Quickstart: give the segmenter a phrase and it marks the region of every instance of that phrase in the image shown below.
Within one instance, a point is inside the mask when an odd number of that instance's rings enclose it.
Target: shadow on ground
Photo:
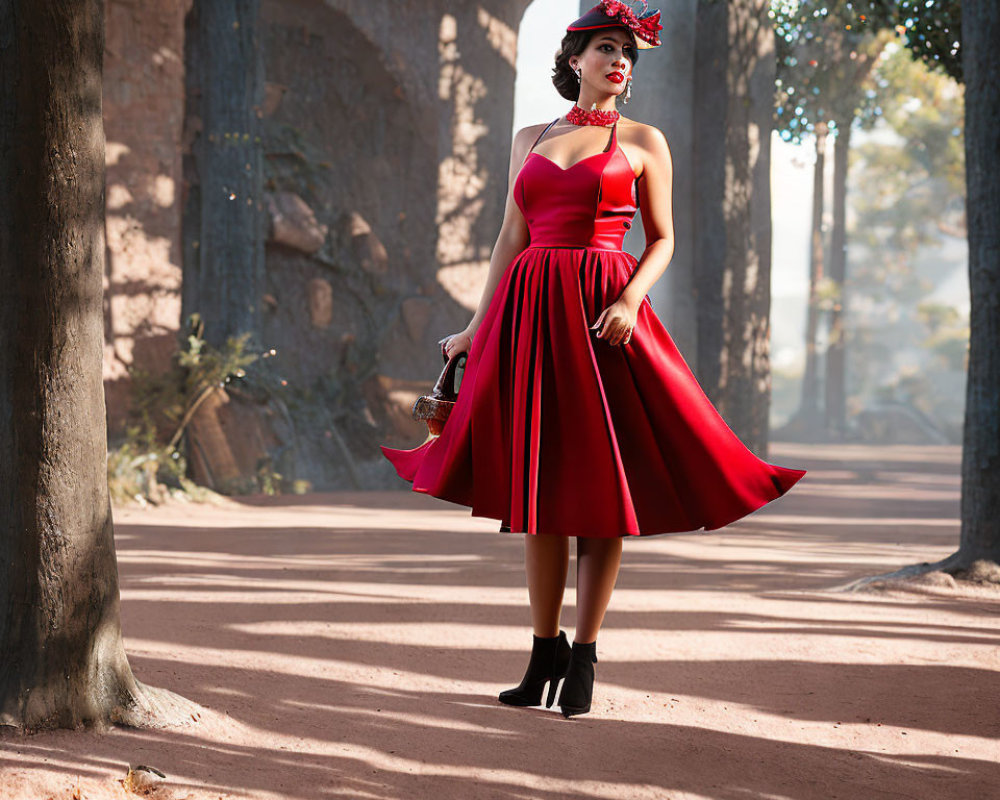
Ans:
[[[828,587],[910,562],[940,558],[957,544],[956,448],[837,448],[794,446],[771,455],[775,462],[806,466],[811,473],[789,496],[725,531],[628,541],[620,581],[602,632],[595,708],[590,716],[565,721],[557,713],[501,707],[495,693],[519,680],[530,641],[519,536],[496,534],[494,525],[426,497],[403,492],[250,499],[228,509],[190,508],[117,512],[125,632],[134,670],[141,680],[179,692],[211,710],[203,723],[184,729],[3,737],[2,768],[101,778],[124,774],[125,763],[149,763],[167,772],[178,797],[385,798],[781,798],[986,797],[1000,785],[999,681],[1000,603],[949,598],[829,594]],[[568,593],[565,622],[572,626],[572,592]]]

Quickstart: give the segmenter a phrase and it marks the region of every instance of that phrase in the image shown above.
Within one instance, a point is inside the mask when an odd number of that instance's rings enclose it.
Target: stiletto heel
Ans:
[[[595,676],[595,669],[593,665],[597,662],[596,649],[596,642],[582,644],[575,641],[572,645],[570,658],[564,676],[559,703],[561,713],[566,717],[588,713],[591,709],[592,693]]]
[[[515,706],[537,706],[542,704],[543,690],[547,681],[550,686],[545,698],[545,706],[550,708],[555,696],[555,691],[559,678],[565,670],[570,660],[571,648],[564,631],[560,631],[557,637],[538,637],[533,635],[533,646],[527,670],[521,682],[517,687],[501,692],[498,697],[500,702]]]

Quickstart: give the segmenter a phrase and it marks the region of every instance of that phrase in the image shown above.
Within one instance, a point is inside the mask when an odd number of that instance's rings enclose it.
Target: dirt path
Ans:
[[[157,731],[69,732],[0,739],[0,797],[7,800],[131,798],[118,783],[128,763],[153,765],[168,775],[162,798],[455,798],[714,798],[987,798],[1000,792],[1000,598],[928,587],[925,593],[842,594],[824,590],[848,580],[951,553],[958,539],[958,448],[783,446],[774,447],[773,461],[812,470],[786,499],[720,532],[628,540],[619,583],[600,638],[594,711],[569,722],[553,711],[511,709],[496,703],[495,694],[520,680],[530,643],[520,535],[498,535],[494,522],[469,517],[468,511],[408,492],[343,494],[254,500],[223,508],[186,506],[116,512],[126,643],[138,678],[179,692],[209,708],[203,721],[188,728]],[[574,594],[566,597],[565,626],[572,636]]]

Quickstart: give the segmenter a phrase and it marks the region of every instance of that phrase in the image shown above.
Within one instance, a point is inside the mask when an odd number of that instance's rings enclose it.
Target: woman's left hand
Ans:
[[[620,299],[603,310],[590,330],[598,330],[596,336],[612,346],[629,343],[637,320],[637,310],[633,308],[624,300]]]

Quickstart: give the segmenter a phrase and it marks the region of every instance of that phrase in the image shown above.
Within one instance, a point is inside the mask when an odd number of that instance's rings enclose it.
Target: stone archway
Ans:
[[[514,58],[518,24],[529,0],[434,0],[416,5],[382,0],[262,0],[259,30],[267,93],[260,109],[270,230],[266,254],[267,285],[263,301],[263,343],[279,352],[272,369],[288,388],[309,396],[277,428],[276,468],[288,477],[309,479],[316,488],[384,485],[395,477],[378,455],[377,443],[416,444],[422,433],[408,416],[414,394],[431,386],[440,364],[436,340],[463,327],[471,316],[503,214],[513,109]],[[178,0],[169,21],[176,75],[170,75],[171,119],[181,119],[183,16],[191,0]],[[155,50],[167,22],[131,16],[128,22],[150,40],[138,59]],[[122,127],[117,154],[149,137],[151,121],[145,120],[133,130]],[[162,341],[169,345],[179,324],[177,285],[173,285]],[[180,191],[164,212],[173,242],[180,243]],[[170,129],[169,143],[189,145],[177,125]],[[123,32],[112,26],[110,37],[134,42],[136,31]],[[109,327],[109,346],[116,346],[124,334]],[[280,215],[293,231],[277,232],[273,222]],[[135,367],[161,369],[164,365],[137,360]],[[180,156],[171,161],[171,172],[179,177]],[[124,408],[114,411],[112,422],[124,422]],[[358,469],[345,471],[344,462],[357,462]],[[165,346],[162,361],[167,362],[173,348]],[[118,285],[112,274],[112,304]]]
[[[436,340],[465,326],[475,305],[503,213],[512,116],[516,25],[527,2],[436,4],[434,15],[383,2],[371,3],[263,0],[261,31],[269,100],[264,110],[267,191],[298,197],[328,231],[321,249],[309,254],[272,241],[267,252],[268,293],[265,299],[265,339],[280,352],[295,354],[282,362],[283,377],[313,399],[295,422],[296,428],[315,428],[322,435],[296,435],[283,469],[320,487],[358,483],[373,486],[390,477],[381,463],[365,465],[380,443],[415,444],[424,436],[408,415],[414,396],[430,388],[440,364]],[[346,475],[343,460],[357,462]]]

